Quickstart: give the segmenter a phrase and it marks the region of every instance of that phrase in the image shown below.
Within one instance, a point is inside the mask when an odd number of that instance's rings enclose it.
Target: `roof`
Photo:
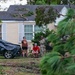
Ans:
[[[22,21],[24,19],[22,18],[15,17],[15,18],[11,16],[8,12],[3,11],[1,12],[0,13],[0,20],[3,20],[7,21],[11,20]]]
[[[46,7],[46,6],[50,7],[50,5],[11,5],[7,11],[0,11],[0,20],[5,20],[6,21],[10,20],[21,21],[34,21],[35,19],[35,15],[27,16],[26,15],[26,19],[22,17],[18,16],[19,15],[26,13],[27,13],[27,10],[31,12],[35,12],[35,11],[38,6],[41,7],[41,6]],[[52,7],[59,12],[60,12],[63,7],[66,6],[64,7],[69,8],[69,6],[67,5],[51,5],[51,7]],[[70,6],[75,9],[75,6],[74,5]]]

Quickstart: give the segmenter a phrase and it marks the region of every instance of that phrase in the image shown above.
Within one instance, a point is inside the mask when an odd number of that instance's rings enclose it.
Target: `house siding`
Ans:
[[[20,21],[9,22],[5,21],[4,23],[6,24],[6,31],[7,29],[6,33],[6,37],[7,37],[6,41],[16,44],[20,44],[21,46],[21,42],[22,38],[19,42],[19,35],[20,37],[19,32],[19,25],[35,25],[35,21],[27,21],[23,22],[25,21],[19,22]],[[48,24],[49,31],[50,30],[55,30],[56,29],[54,25],[54,23],[50,23],[52,24]],[[31,41],[28,41],[28,51],[32,49],[32,45],[33,46]]]
[[[6,23],[7,27],[6,26],[7,30],[7,41],[10,42],[17,44],[18,42],[18,23],[14,22],[16,23],[10,22],[12,23]]]
[[[6,31],[7,29],[6,33],[6,37],[7,37],[6,41],[17,44],[20,44],[22,42],[20,41],[19,40],[19,25],[23,24],[24,25],[35,25],[35,24],[34,20],[33,22],[29,21],[31,22],[18,22],[20,21],[16,22],[17,21],[13,22],[9,22],[5,21],[6,22],[2,22],[6,24]],[[31,45],[31,41],[27,41],[29,42],[29,45]],[[21,38],[21,40],[22,40],[22,39]]]
[[[6,32],[6,37],[7,37],[6,41],[8,41],[8,42],[12,42],[12,43],[18,44],[21,43],[21,41],[19,42],[19,26],[20,24],[23,24],[23,25],[35,25],[35,21],[30,21],[30,22],[17,22],[15,21],[15,22],[5,22],[6,25],[6,30],[8,31]],[[48,24],[48,28],[49,28],[49,30],[54,30],[54,29],[57,29],[55,28],[54,23]],[[31,43],[31,41],[28,41],[29,43]],[[21,39],[22,40],[22,39]]]
[[[48,24],[49,31],[50,30],[56,30],[56,26],[55,28],[54,23],[52,23]]]

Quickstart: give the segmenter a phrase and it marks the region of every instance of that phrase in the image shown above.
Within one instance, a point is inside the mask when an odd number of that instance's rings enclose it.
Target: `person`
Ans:
[[[41,35],[41,40],[39,41],[40,45],[40,53],[42,57],[46,52],[46,48],[45,45],[46,41],[44,37],[42,36]]]
[[[52,51],[53,47],[52,49],[52,46],[50,42],[47,42],[46,47],[46,52],[48,52]]]
[[[27,55],[28,43],[25,37],[24,36],[22,42],[21,40],[22,46],[22,56],[25,57],[26,56],[27,58]]]
[[[39,46],[38,46],[36,42],[34,45],[33,43],[32,53],[34,57],[38,57],[38,54],[40,50]]]

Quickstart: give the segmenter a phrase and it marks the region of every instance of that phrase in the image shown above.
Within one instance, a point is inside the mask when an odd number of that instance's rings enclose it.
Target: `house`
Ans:
[[[7,11],[1,11],[0,14],[0,21],[1,19],[0,28],[0,39],[6,40],[6,41],[19,44],[20,42],[21,44],[22,37],[25,36],[26,36],[26,38],[31,46],[31,41],[34,37],[34,32],[40,31],[42,29],[40,28],[37,26],[36,27],[35,19],[35,15],[28,16],[24,15],[27,17],[24,17],[26,18],[22,17],[21,12],[22,14],[27,12],[28,9],[30,13],[31,12],[35,12],[35,9],[39,6],[44,6],[44,7],[47,5],[11,5]],[[58,11],[60,13],[65,14],[67,12],[67,8],[69,8],[69,6],[67,5],[53,5],[55,6],[51,6]],[[48,27],[50,30],[55,29],[55,25],[57,25],[59,21],[60,21],[64,18],[60,16],[60,17],[56,19],[56,23],[48,24]],[[73,6],[71,7],[75,9],[75,6]]]

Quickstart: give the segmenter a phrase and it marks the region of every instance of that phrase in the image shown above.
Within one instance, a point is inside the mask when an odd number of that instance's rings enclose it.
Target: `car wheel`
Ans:
[[[9,59],[13,57],[12,52],[13,51],[5,51],[4,56],[5,58]]]

